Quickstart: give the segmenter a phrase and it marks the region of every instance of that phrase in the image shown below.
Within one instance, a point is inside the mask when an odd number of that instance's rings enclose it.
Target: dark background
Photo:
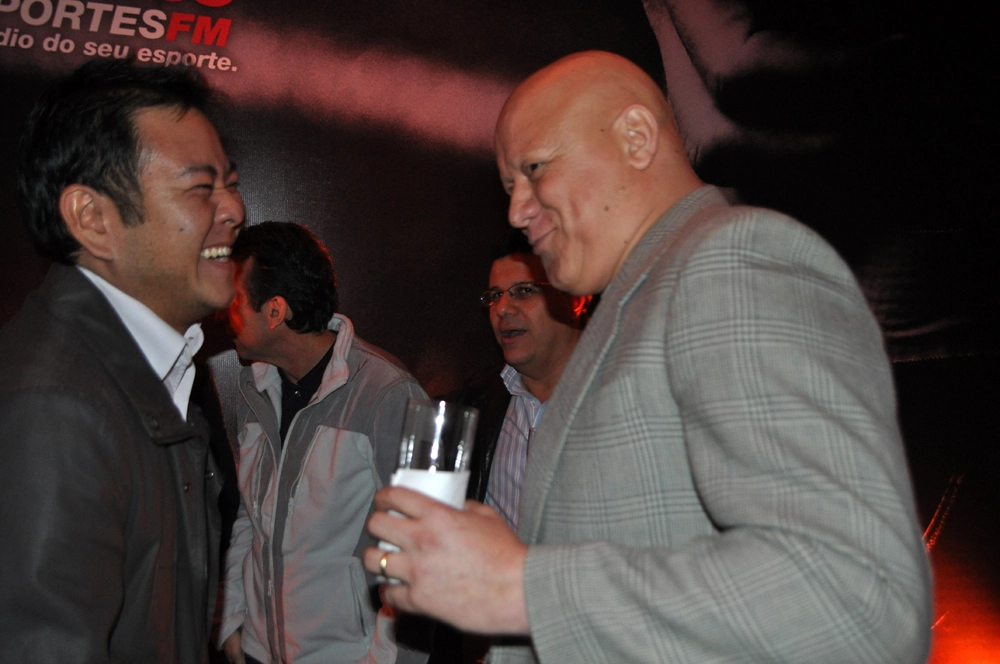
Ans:
[[[10,27],[35,37],[32,49],[0,46],[0,216],[1,323],[10,318],[48,268],[33,252],[22,229],[14,196],[14,149],[26,111],[51,80],[82,62],[84,41],[225,55],[238,67],[235,72],[202,71],[231,102],[219,125],[239,170],[250,223],[272,219],[304,222],[328,244],[337,266],[342,308],[361,336],[401,357],[431,394],[443,394],[498,362],[499,355],[475,298],[486,286],[489,247],[506,231],[506,202],[491,155],[492,124],[507,92],[534,70],[569,52],[600,47],[631,57],[667,88],[697,172],[737,200],[772,207],[794,215],[827,237],[849,261],[882,325],[896,374],[902,425],[936,576],[935,662],[1000,661],[1000,494],[993,410],[997,407],[998,333],[995,130],[987,96],[996,79],[988,12],[972,2],[944,8],[898,0],[794,2],[790,0],[494,1],[454,0],[339,2],[236,0],[215,10],[193,1],[137,0],[129,6],[232,19],[227,44],[192,44],[189,33],[172,42],[108,34],[109,17],[97,32],[28,24],[18,11],[0,11],[0,36]],[[237,359],[211,323],[206,351],[228,416],[234,408]],[[56,33],[77,43],[73,54],[46,53],[40,42]]]

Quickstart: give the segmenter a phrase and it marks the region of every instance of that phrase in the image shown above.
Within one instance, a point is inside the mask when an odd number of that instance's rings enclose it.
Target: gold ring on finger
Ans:
[[[390,552],[384,552],[379,560],[379,568],[382,576],[388,577],[386,570],[388,557],[390,556]]]

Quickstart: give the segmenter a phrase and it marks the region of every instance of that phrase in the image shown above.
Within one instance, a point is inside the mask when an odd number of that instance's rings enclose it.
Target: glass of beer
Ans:
[[[468,467],[473,446],[478,415],[478,409],[440,401],[409,399],[404,422],[397,469],[391,479],[391,484],[416,490],[459,509],[463,507],[470,473]]]
[[[458,509],[463,509],[470,474],[469,465],[479,413],[477,409],[443,401],[433,401],[410,398],[404,421],[397,468],[391,477],[390,484],[418,491]],[[395,546],[383,541],[378,544],[384,551],[399,551]]]

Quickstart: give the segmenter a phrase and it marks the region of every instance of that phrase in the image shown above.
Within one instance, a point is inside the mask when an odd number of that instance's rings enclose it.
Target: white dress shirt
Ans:
[[[195,375],[193,357],[203,344],[204,335],[199,322],[190,326],[183,336],[160,318],[143,303],[128,295],[99,276],[83,267],[76,267],[101,291],[120,318],[137,344],[153,370],[162,381],[183,419],[187,419],[188,406]]]

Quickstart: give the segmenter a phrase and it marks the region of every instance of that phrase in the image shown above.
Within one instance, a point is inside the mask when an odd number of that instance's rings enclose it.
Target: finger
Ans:
[[[419,518],[425,515],[428,511],[447,506],[436,500],[416,491],[402,487],[385,487],[376,493],[374,500],[375,509],[381,511],[393,510],[411,518]]]
[[[366,525],[369,532],[375,537],[405,550],[411,547],[418,537],[425,538],[432,533],[453,530],[461,520],[464,513],[425,495],[402,488],[393,488],[389,490],[385,489],[376,494],[376,501],[382,493],[381,506],[388,506],[392,511],[376,511],[370,516]]]
[[[423,613],[411,602],[410,587],[404,583],[400,585],[383,585],[382,589],[385,602],[394,607],[409,613]]]
[[[385,551],[374,547],[369,547],[362,553],[362,561],[367,570],[378,576],[402,582],[406,582],[409,578],[408,573],[409,567],[403,554]]]
[[[386,551],[381,554],[378,561],[379,573],[379,578],[385,583],[393,585],[399,584],[402,580],[394,576],[393,572],[389,570],[389,560],[393,557],[393,552]]]
[[[380,512],[374,512],[369,518],[366,524],[366,528],[373,537],[400,548],[406,548],[411,542],[412,533],[417,527],[416,523],[411,519],[403,517],[394,513]]]
[[[367,547],[362,554],[362,559],[363,565],[367,571],[377,575],[381,573],[379,561],[380,561],[381,555],[386,552],[376,547]]]

